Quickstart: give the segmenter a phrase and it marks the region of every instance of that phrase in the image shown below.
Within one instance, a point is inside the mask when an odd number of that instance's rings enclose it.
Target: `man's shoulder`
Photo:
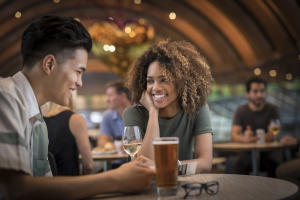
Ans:
[[[244,112],[249,110],[249,107],[247,103],[242,105],[241,105],[237,107],[236,112]]]
[[[274,104],[269,102],[267,102],[266,101],[265,106],[273,108],[277,108],[278,107]]]
[[[278,107],[276,105],[269,102],[266,102],[265,107],[270,110],[278,110]]]
[[[11,77],[6,77],[8,78],[0,78],[0,93],[6,93],[10,94],[14,93],[15,89],[15,85]]]
[[[117,111],[113,110],[107,109],[109,110],[105,110],[103,113],[103,117],[106,118],[112,118],[112,117],[114,113],[115,112]]]
[[[23,94],[16,85],[11,76],[6,78],[0,78],[0,95],[2,100],[6,99],[8,103],[14,103],[10,100],[14,100],[24,105],[25,105],[25,98]]]

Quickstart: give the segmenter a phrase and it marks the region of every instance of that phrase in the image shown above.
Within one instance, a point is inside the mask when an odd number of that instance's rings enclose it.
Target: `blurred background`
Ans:
[[[230,140],[230,131],[233,115],[236,107],[246,102],[244,82],[249,78],[255,76],[261,77],[269,82],[267,100],[280,108],[282,128],[281,134],[300,134],[300,31],[300,0],[171,0],[28,0],[24,1],[12,0],[0,0],[0,76],[6,77],[13,74],[21,69],[21,62],[20,45],[22,33],[31,22],[43,15],[56,15],[73,17],[84,24],[88,29],[93,39],[93,48],[89,58],[87,70],[83,77],[84,86],[78,90],[75,101],[76,111],[83,115],[87,121],[91,134],[98,132],[99,125],[101,121],[103,111],[106,107],[105,84],[114,80],[125,79],[127,71],[137,57],[141,55],[153,42],[168,38],[172,40],[185,40],[193,43],[206,58],[210,65],[215,82],[208,100],[211,111],[212,124],[215,134],[214,141],[223,141]]]

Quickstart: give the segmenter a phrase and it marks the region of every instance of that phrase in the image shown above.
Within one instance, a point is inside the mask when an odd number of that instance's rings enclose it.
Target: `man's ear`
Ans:
[[[43,60],[42,63],[42,68],[44,72],[48,75],[49,75],[53,72],[56,65],[56,60],[54,55],[50,54],[48,55],[46,55]]]
[[[127,98],[127,96],[124,92],[120,94],[123,100],[125,101]]]
[[[121,96],[122,94],[122,99],[124,103],[128,103],[126,102],[130,101],[128,98],[126,93],[122,93]]]

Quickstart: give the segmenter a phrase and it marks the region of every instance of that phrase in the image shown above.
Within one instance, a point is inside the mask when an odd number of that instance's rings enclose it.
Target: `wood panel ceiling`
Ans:
[[[135,4],[133,0],[61,0],[58,4],[51,0],[0,0],[0,76],[11,75],[21,68],[20,39],[23,31],[33,20],[44,15],[56,15],[77,17],[86,25],[93,21],[99,21],[104,20],[108,17],[117,15],[120,5],[123,19],[138,18],[144,18],[154,25],[157,38],[170,38],[174,40],[186,40],[192,42],[207,59],[211,66],[216,83],[223,83],[244,82],[246,78],[253,76],[253,69],[259,66],[262,70],[262,77],[275,81],[284,80],[286,73],[292,73],[294,77],[300,77],[300,0],[182,0],[142,0],[140,4]],[[99,69],[95,60],[91,55],[92,61],[91,71],[108,71],[99,61]],[[268,74],[270,69],[275,69],[279,72],[276,78],[270,78]],[[176,13],[177,18],[172,21],[168,17],[171,10]],[[15,18],[14,15],[19,10],[22,14],[22,18]]]

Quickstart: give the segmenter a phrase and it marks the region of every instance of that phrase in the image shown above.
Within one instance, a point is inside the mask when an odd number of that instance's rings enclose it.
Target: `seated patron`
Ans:
[[[179,159],[183,163],[196,162],[196,173],[211,171],[212,161],[212,129],[209,114],[209,109],[206,100],[209,91],[212,78],[209,66],[205,60],[190,43],[182,41],[180,42],[163,41],[154,45],[139,58],[129,74],[128,83],[133,98],[133,102],[138,105],[126,109],[123,115],[124,126],[139,126],[144,134],[141,148],[137,155],[143,155],[152,159],[154,158],[152,143],[153,138],[158,137],[175,136],[179,138]]]
[[[93,168],[93,163],[90,144],[88,134],[88,130],[85,119],[82,116],[71,111],[69,107],[61,106],[50,102],[43,106],[42,108],[44,119],[46,123],[48,131],[49,144],[48,149],[54,156],[57,169],[57,175],[79,175],[79,152],[81,155],[83,170],[83,174],[88,174],[92,172]]]
[[[121,140],[122,136],[123,125],[122,114],[125,109],[131,106],[130,95],[128,88],[124,86],[124,81],[116,81],[108,84],[106,91],[107,98],[108,110],[105,111],[103,115],[103,119],[100,126],[100,130],[97,143],[97,146],[101,148],[111,149],[115,147],[113,142],[116,140]]]
[[[246,82],[246,96],[248,99],[247,103],[238,107],[234,115],[232,127],[231,132],[231,138],[233,142],[250,143],[257,142],[258,138],[255,132],[259,129],[262,129],[265,133],[265,141],[270,142],[274,141],[274,136],[270,130],[269,126],[272,119],[279,119],[279,115],[278,110],[276,106],[270,103],[265,101],[266,95],[267,83],[263,80],[259,78],[252,78]],[[241,153],[234,159],[232,167],[226,166],[233,169],[227,169],[229,173],[238,173],[245,174],[251,171],[251,158],[250,153]],[[274,177],[275,175],[276,162],[272,159],[272,152],[263,152],[261,158],[261,165],[268,173],[268,175]],[[233,161],[230,158],[229,161]]]

